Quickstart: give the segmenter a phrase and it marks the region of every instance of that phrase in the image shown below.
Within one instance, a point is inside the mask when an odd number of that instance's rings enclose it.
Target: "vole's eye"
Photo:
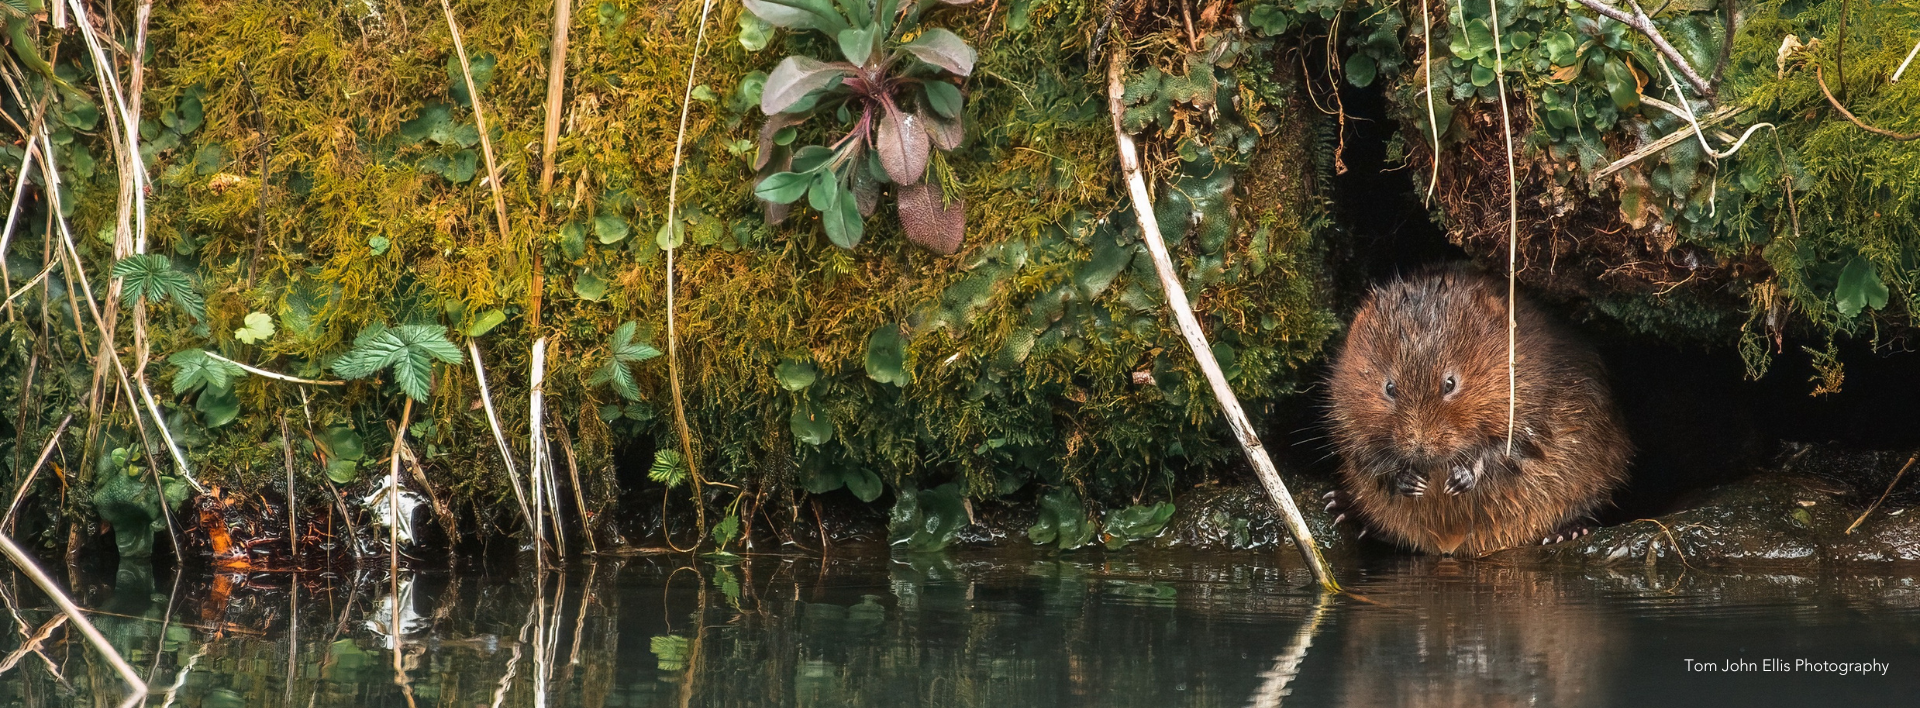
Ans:
[[[1448,375],[1445,379],[1443,385],[1443,394],[1452,394],[1456,389],[1457,385],[1455,377],[1452,375]]]
[[[1391,400],[1397,398],[1397,387],[1393,381],[1389,380],[1385,384],[1384,391],[1387,398]]]

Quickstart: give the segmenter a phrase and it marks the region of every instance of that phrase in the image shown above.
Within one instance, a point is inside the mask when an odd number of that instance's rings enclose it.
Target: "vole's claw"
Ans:
[[[1345,513],[1340,513],[1334,518],[1333,522],[1334,526],[1339,524],[1346,520],[1347,516]]]
[[[1454,465],[1447,481],[1446,491],[1451,495],[1458,495],[1470,490],[1477,484],[1478,476],[1475,470],[1464,465]]]

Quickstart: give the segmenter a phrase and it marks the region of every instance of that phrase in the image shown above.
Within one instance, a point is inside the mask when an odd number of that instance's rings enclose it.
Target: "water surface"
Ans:
[[[1920,568],[1872,567],[1736,572],[1672,567],[1568,570],[1490,562],[1397,557],[1343,570],[1352,594],[1322,599],[1301,571],[1275,555],[1055,554],[1003,551],[887,557],[877,549],[828,558],[760,556],[724,562],[660,555],[601,561],[536,578],[530,569],[505,567],[405,573],[396,585],[379,569],[286,575],[154,577],[149,570],[71,579],[100,629],[152,681],[152,706],[1278,706],[1554,706],[1902,703],[1920,695]],[[124,694],[112,671],[58,624],[29,652],[21,648],[58,616],[24,579],[0,574],[16,630],[0,637],[0,706],[115,705]],[[1842,675],[1840,664],[1886,664]],[[393,627],[401,628],[396,672]]]

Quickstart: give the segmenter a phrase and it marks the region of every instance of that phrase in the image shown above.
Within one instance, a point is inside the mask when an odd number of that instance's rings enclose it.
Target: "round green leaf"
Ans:
[[[870,378],[879,382],[905,386],[909,381],[909,375],[905,368],[906,359],[905,344],[898,325],[890,323],[876,328],[870,336],[865,362],[866,369]]]
[[[603,244],[613,244],[623,240],[629,235],[629,228],[625,219],[617,215],[609,214],[602,214],[594,218],[594,232],[599,241]]]
[[[822,445],[831,440],[833,433],[832,422],[826,411],[809,401],[802,401],[797,405],[789,420],[790,430],[797,442],[815,446]]]

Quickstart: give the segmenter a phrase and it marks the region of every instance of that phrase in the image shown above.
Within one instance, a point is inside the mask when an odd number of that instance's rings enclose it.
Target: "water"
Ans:
[[[1391,558],[1343,571],[1352,594],[1324,600],[1305,586],[1305,573],[1272,554],[1197,555],[958,552],[935,558],[895,558],[844,551],[830,559],[766,556],[720,564],[666,555],[579,565],[536,584],[533,573],[512,567],[405,574],[397,602],[381,572],[300,575],[233,577],[160,577],[136,571],[80,580],[79,598],[104,633],[153,684],[152,706],[534,706],[628,706],[1554,706],[1902,703],[1920,695],[1920,568],[1866,567],[1736,573],[1672,567],[1572,570],[1422,558]],[[114,705],[123,694],[113,672],[59,626],[34,654],[17,651],[55,612],[22,579],[1,574],[9,604],[27,629],[0,637],[0,706]],[[1805,671],[1800,661],[1885,663],[1887,669],[1846,675]],[[397,675],[390,636],[396,609],[404,632]]]

